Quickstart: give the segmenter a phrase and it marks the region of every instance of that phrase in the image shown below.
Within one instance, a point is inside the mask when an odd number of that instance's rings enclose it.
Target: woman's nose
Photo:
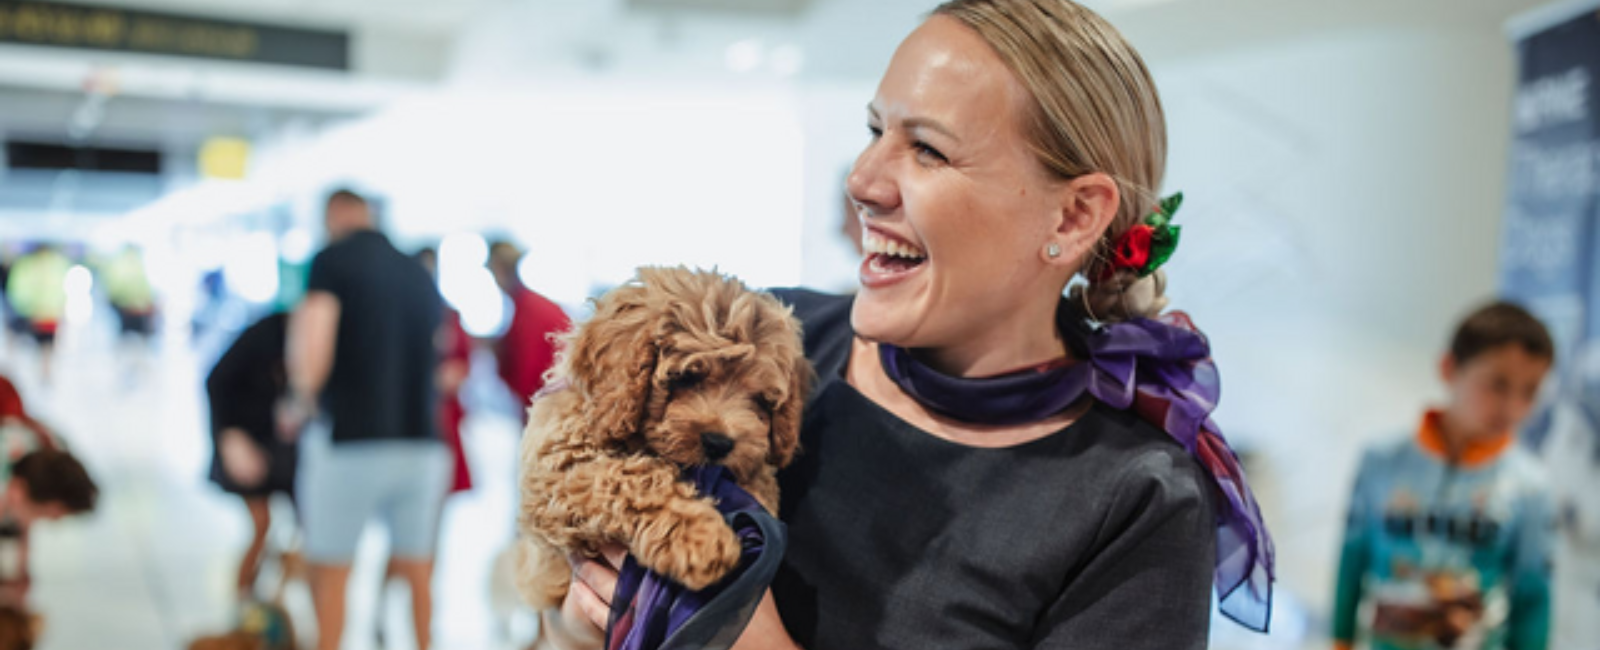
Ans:
[[[847,179],[847,189],[849,196],[859,212],[869,217],[885,215],[897,208],[899,200],[897,185],[883,154],[884,144],[881,139],[873,142],[860,154]]]

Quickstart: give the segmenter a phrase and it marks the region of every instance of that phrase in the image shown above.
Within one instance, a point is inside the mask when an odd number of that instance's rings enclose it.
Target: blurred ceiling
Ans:
[[[306,133],[439,88],[475,90],[533,89],[571,82],[633,88],[632,84],[697,85],[871,84],[880,75],[899,40],[937,3],[933,0],[81,0],[85,4],[349,32],[351,69],[345,72],[131,54],[0,44],[0,136],[130,144],[168,151],[174,160],[191,159],[197,143],[210,136],[258,137],[292,127]],[[1261,48],[1275,42],[1394,27],[1468,29],[1497,39],[1507,18],[1547,3],[1540,0],[1345,0],[1319,3],[1265,0],[1085,0],[1125,32],[1157,71],[1195,58]],[[39,179],[0,170],[0,194],[40,196]],[[49,201],[60,205],[61,185],[53,182]],[[122,206],[129,194],[104,206]]]
[[[359,32],[367,29],[398,30],[427,34],[451,34],[480,13],[486,6],[506,0],[91,0],[83,3],[124,8],[134,8],[191,15],[265,22],[295,26],[352,29]]]
[[[263,125],[262,113],[331,117],[355,115],[440,85],[471,84],[492,87],[558,78],[700,82],[844,80],[869,83],[878,76],[897,42],[936,2],[924,0],[93,0],[93,4],[272,24],[348,31],[351,37],[351,71],[335,72],[143,55],[0,45],[1,132],[17,128],[36,130],[63,123],[59,113],[30,111],[39,102],[12,103],[21,94],[35,88],[46,94],[97,92],[112,97],[107,113],[117,113],[126,98],[168,102],[179,114],[205,104],[210,112],[236,112],[235,125]],[[1508,17],[1546,3],[1536,0],[1344,0],[1334,3],[1284,2],[1280,0],[1090,0],[1086,3],[1114,21],[1154,65],[1321,33],[1402,25],[1473,25],[1487,32],[1497,31]],[[183,139],[190,122],[175,119],[167,124],[168,137]]]

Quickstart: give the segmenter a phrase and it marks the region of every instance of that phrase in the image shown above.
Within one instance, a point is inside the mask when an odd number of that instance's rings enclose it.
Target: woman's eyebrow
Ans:
[[[931,118],[913,116],[906,118],[901,121],[902,127],[907,129],[920,128],[925,128],[940,133],[956,142],[960,142],[960,138],[950,129],[938,121]]]
[[[911,116],[900,121],[902,128],[908,129],[923,128],[937,132],[958,143],[960,139],[952,130],[933,118],[917,116]],[[870,120],[881,121],[881,117],[873,103],[866,104],[866,108]]]

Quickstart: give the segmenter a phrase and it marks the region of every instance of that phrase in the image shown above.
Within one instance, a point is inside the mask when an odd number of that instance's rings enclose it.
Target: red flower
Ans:
[[[1143,224],[1135,226],[1126,232],[1118,241],[1113,252],[1112,267],[1116,269],[1122,269],[1138,271],[1144,268],[1149,261],[1151,246],[1155,232],[1153,227]]]

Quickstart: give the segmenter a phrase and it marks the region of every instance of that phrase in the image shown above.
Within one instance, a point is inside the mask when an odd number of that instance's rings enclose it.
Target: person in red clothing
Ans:
[[[26,410],[19,392],[11,381],[4,376],[0,376],[0,426],[16,425],[34,433],[41,439],[47,439],[51,437],[49,430],[30,416]],[[0,449],[0,453],[9,454],[1,460],[14,461],[19,454],[11,454],[9,449]]]
[[[469,374],[473,340],[465,331],[458,312],[446,305],[436,341],[440,354],[436,383],[439,394],[438,417],[441,437],[451,449],[454,469],[450,494],[472,490],[472,480],[463,445],[462,428],[466,413],[460,394],[461,388]],[[427,246],[416,253],[415,258],[437,279],[437,250]]]
[[[569,317],[558,305],[527,287],[519,276],[517,267],[524,253],[514,245],[505,241],[498,241],[490,246],[489,266],[500,288],[510,299],[513,305],[513,313],[510,325],[497,346],[499,373],[506,385],[519,400],[524,422],[526,418],[526,409],[533,395],[544,386],[544,374],[554,363],[556,345],[551,335],[566,332],[572,326]]]

